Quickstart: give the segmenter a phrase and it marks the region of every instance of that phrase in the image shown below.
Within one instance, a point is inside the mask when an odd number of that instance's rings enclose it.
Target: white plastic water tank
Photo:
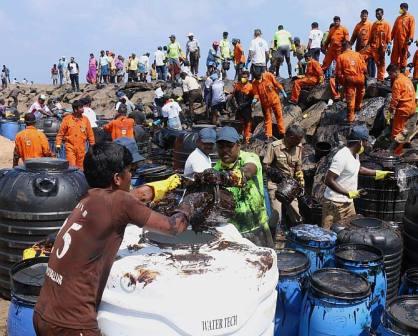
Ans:
[[[276,287],[278,280],[277,259],[274,250],[257,247],[247,240],[240,237],[238,233],[231,232],[230,224],[227,230],[219,230],[206,242],[191,246],[168,245],[153,241],[152,235],[144,243],[137,243],[142,231],[134,226],[128,226],[124,239],[110,274],[99,310],[98,319],[100,329],[104,336],[146,336],[203,335],[272,336],[274,332],[274,318],[277,294]]]

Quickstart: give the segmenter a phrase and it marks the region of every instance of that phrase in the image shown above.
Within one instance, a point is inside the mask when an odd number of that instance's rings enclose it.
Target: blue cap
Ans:
[[[145,160],[145,159],[139,152],[138,147],[134,139],[129,138],[125,137],[121,137],[114,140],[114,142],[127,148],[131,154],[133,159],[133,163],[137,163],[137,162]]]
[[[235,143],[239,142],[240,138],[240,136],[235,128],[228,126],[224,126],[226,127],[222,127],[218,132],[217,137],[217,141],[225,141],[233,143]]]
[[[359,126],[355,126],[352,128],[347,140],[350,141],[355,141],[368,140],[369,136],[369,132],[366,126],[362,125],[357,125]]]
[[[203,129],[199,131],[198,136],[199,136],[199,140],[203,142],[204,143],[212,143],[212,144],[216,143],[216,131],[212,128],[203,128]]]

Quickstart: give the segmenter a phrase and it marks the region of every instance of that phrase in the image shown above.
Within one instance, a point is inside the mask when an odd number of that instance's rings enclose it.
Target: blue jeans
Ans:
[[[376,74],[376,66],[375,62],[373,58],[370,58],[368,61],[367,68],[369,77],[374,78],[375,78]]]
[[[157,77],[159,80],[163,80],[165,81],[167,77],[167,68],[164,64],[163,66],[156,66]]]

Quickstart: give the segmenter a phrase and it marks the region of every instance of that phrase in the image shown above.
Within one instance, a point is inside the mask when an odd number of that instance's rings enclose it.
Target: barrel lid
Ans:
[[[277,251],[277,263],[280,277],[285,276],[292,276],[297,275],[304,272],[309,269],[310,262],[306,255],[303,253],[293,249],[282,249]]]
[[[367,298],[371,292],[371,288],[367,280],[362,276],[344,269],[332,268],[324,268],[314,272],[311,277],[311,286],[314,291],[326,297],[349,300],[358,300]]]
[[[141,165],[136,171],[134,175],[144,175],[156,173],[161,172],[167,169],[167,166],[163,165],[153,164],[143,164],[145,165]]]
[[[38,297],[41,289],[44,282],[44,278],[47,268],[49,257],[38,257],[36,258],[27,259],[13,265],[10,270],[11,288],[12,295],[17,298],[27,302],[36,303]]]
[[[69,167],[69,162],[66,160],[61,159],[43,158],[35,158],[37,159],[32,159],[25,161],[25,166],[26,170],[33,171],[47,170],[48,171],[63,171],[68,169]]]
[[[358,218],[351,221],[351,225],[360,228],[373,229],[377,229],[382,227],[384,222],[382,220],[375,218],[365,217],[363,218]]]
[[[418,296],[402,296],[393,300],[389,305],[386,311],[386,320],[390,323],[403,331],[413,332],[414,334],[418,333]]]
[[[379,249],[373,246],[368,245],[364,244],[343,244],[336,247],[335,252],[335,257],[340,260],[347,262],[354,262],[362,264],[367,264],[371,262],[383,262],[383,252]]]
[[[301,242],[308,245],[318,247],[332,247],[336,245],[337,236],[334,232],[320,227],[316,225],[308,224],[302,224],[291,228],[289,234],[292,239],[296,241]]]

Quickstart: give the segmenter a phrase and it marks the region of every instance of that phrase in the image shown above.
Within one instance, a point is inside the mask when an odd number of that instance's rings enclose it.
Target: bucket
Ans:
[[[328,155],[330,152],[332,147],[330,143],[328,142],[317,142],[315,145],[315,159],[318,161],[323,157]]]
[[[382,323],[379,327],[376,333],[377,336],[409,336],[418,335],[418,296],[402,296],[393,300],[389,305],[382,319]]]
[[[1,121],[0,122],[0,135],[12,141],[14,141],[17,133],[19,132],[19,123],[16,121],[3,120]]]
[[[376,330],[380,323],[382,314],[385,308],[386,300],[387,286],[386,275],[384,271],[383,256],[382,251],[372,246],[360,244],[343,244],[335,248],[335,261],[336,267],[343,268],[365,277],[371,286],[372,291],[370,299],[371,301],[371,307],[372,329]]]
[[[339,335],[352,336],[369,335],[369,330],[371,323],[369,304],[369,298],[371,291],[370,286],[365,278],[350,271],[336,268],[326,268],[313,273],[310,280],[310,287],[303,301],[300,322],[299,336]]]
[[[334,250],[336,245],[337,235],[333,232],[311,224],[303,224],[291,228],[287,236],[286,247],[298,250],[306,255],[310,261],[310,273],[322,268],[326,264],[333,260]]]
[[[418,268],[411,268],[406,271],[402,279],[401,285],[399,289],[398,295],[400,296],[405,295],[418,295]]]
[[[277,250],[277,262],[279,273],[279,282],[277,286],[277,293],[278,291],[275,319],[275,329],[274,336],[280,336],[284,335],[291,336],[297,336],[299,329],[299,320],[303,298],[308,284],[309,259],[302,253],[298,251],[290,249]]]
[[[33,325],[33,316],[34,308],[44,281],[44,277],[47,267],[49,257],[39,257],[37,258],[27,259],[13,265],[10,271],[11,285],[11,303],[9,307],[8,316],[7,332],[8,336],[36,336]]]
[[[290,177],[284,177],[277,185],[276,198],[281,202],[286,204],[290,204],[294,199],[302,195],[303,189],[298,182],[294,179]]]

